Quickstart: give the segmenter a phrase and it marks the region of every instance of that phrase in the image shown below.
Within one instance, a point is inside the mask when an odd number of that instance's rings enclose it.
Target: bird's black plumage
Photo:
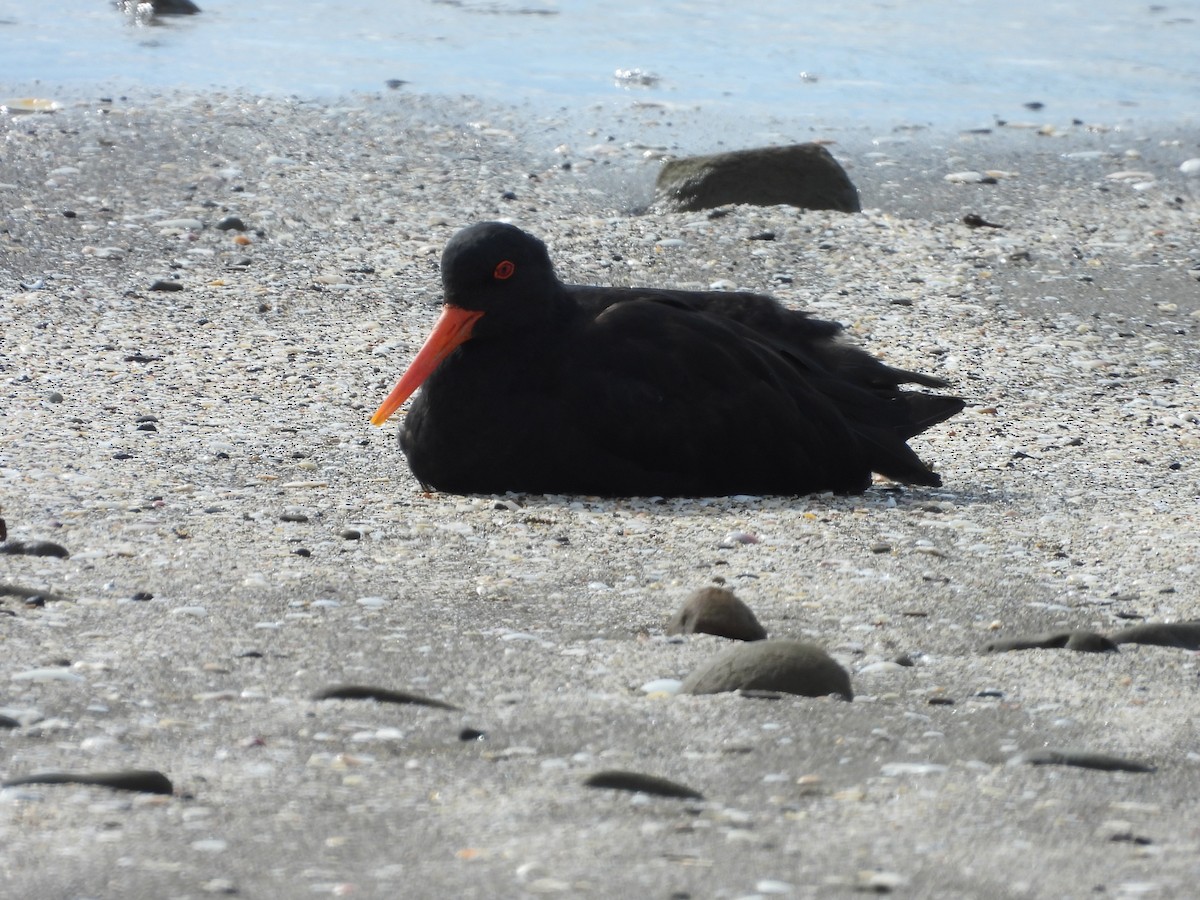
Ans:
[[[941,480],[908,448],[906,440],[962,410],[961,398],[902,390],[905,383],[944,388],[943,380],[893,368],[838,338],[842,327],[787,308],[767,295],[565,285],[558,280],[543,242],[510,225],[486,222],[462,230],[448,242],[441,261],[446,307],[426,346],[372,420],[379,425],[421,384],[400,432],[400,444],[416,477],[427,486],[454,493],[540,492],[624,496],[707,496],[737,494],[794,494],[825,490],[859,493],[869,485],[872,472],[914,484],[937,485]]]

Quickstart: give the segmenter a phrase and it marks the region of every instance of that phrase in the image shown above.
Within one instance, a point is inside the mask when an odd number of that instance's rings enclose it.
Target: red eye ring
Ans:
[[[515,272],[515,264],[508,260],[504,260],[497,265],[492,276],[498,280],[505,280],[511,277]]]

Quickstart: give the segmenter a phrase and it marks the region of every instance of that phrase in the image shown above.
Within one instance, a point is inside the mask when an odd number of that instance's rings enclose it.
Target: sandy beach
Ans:
[[[606,122],[531,117],[519,110],[391,93],[327,104],[223,95],[163,95],[65,103],[55,114],[0,117],[0,510],[10,542],[53,541],[70,556],[0,555],[0,715],[0,780],[49,771],[160,770],[175,786],[171,796],[71,785],[21,785],[0,790],[0,894],[20,898],[562,897],[701,898],[892,896],[941,898],[1192,897],[1200,874],[1197,654],[1186,649],[1126,644],[1113,654],[1050,649],[985,654],[988,642],[1075,628],[1110,634],[1135,623],[1200,620],[1200,163],[1200,133],[1032,121],[983,133],[724,134],[721,148],[682,112],[651,104]],[[508,220],[543,238],[566,282],[761,291],[847,326],[847,336],[893,365],[947,378],[969,407],[911,444],[944,478],[941,489],[878,484],[863,495],[682,500],[425,494],[407,470],[392,428],[367,423],[438,314],[440,248],[459,227],[488,219]],[[663,156],[824,137],[862,194],[861,215],[735,206],[721,216],[653,212],[652,181]],[[820,644],[850,672],[856,699],[682,695],[642,686],[685,676],[730,643],[716,636],[667,636],[666,622],[695,588],[731,587],[772,636]],[[584,786],[589,775],[613,768],[666,777],[705,796],[686,801]],[[1045,749],[1109,754],[1155,767],[1138,773],[1022,763],[1022,755]],[[317,690],[346,682],[414,692],[457,708],[311,698]]]

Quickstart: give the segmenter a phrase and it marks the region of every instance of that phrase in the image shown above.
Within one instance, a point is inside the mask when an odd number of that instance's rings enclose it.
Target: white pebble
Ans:
[[[38,683],[57,681],[77,683],[85,682],[84,678],[64,668],[40,668],[16,673],[11,676],[13,681],[28,681]]]
[[[203,228],[203,224],[200,220],[193,218],[177,218],[162,220],[155,223],[155,227],[170,230],[181,230],[198,231]]]
[[[761,894],[782,895],[792,893],[794,889],[793,885],[789,883],[777,880],[767,879],[763,879],[756,882],[755,886],[755,890]]]
[[[1200,157],[1189,159],[1180,164],[1179,168],[1182,173],[1188,176],[1200,176]]]
[[[649,681],[643,684],[640,689],[643,693],[652,694],[657,693],[672,694],[676,694],[682,689],[682,681],[675,679],[663,678]]]
[[[940,764],[913,762],[897,762],[885,764],[881,767],[881,774],[885,777],[899,777],[909,775],[933,775],[945,773],[948,767]]]

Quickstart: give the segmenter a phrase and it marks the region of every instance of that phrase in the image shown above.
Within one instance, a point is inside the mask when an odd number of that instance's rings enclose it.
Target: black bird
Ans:
[[[757,294],[576,286],[560,283],[543,242],[513,226],[489,221],[463,229],[448,242],[441,261],[445,306],[421,351],[370,421],[381,426],[422,384],[400,431],[400,445],[415,476],[426,486],[454,494],[522,492],[615,496],[716,496],[734,494],[797,494],[818,491],[863,492],[876,472],[895,480],[924,485],[941,484],[905,441],[962,410],[961,398],[900,390],[902,383],[945,388],[942,379],[892,368],[837,338],[842,327],[784,307],[772,297]]]

